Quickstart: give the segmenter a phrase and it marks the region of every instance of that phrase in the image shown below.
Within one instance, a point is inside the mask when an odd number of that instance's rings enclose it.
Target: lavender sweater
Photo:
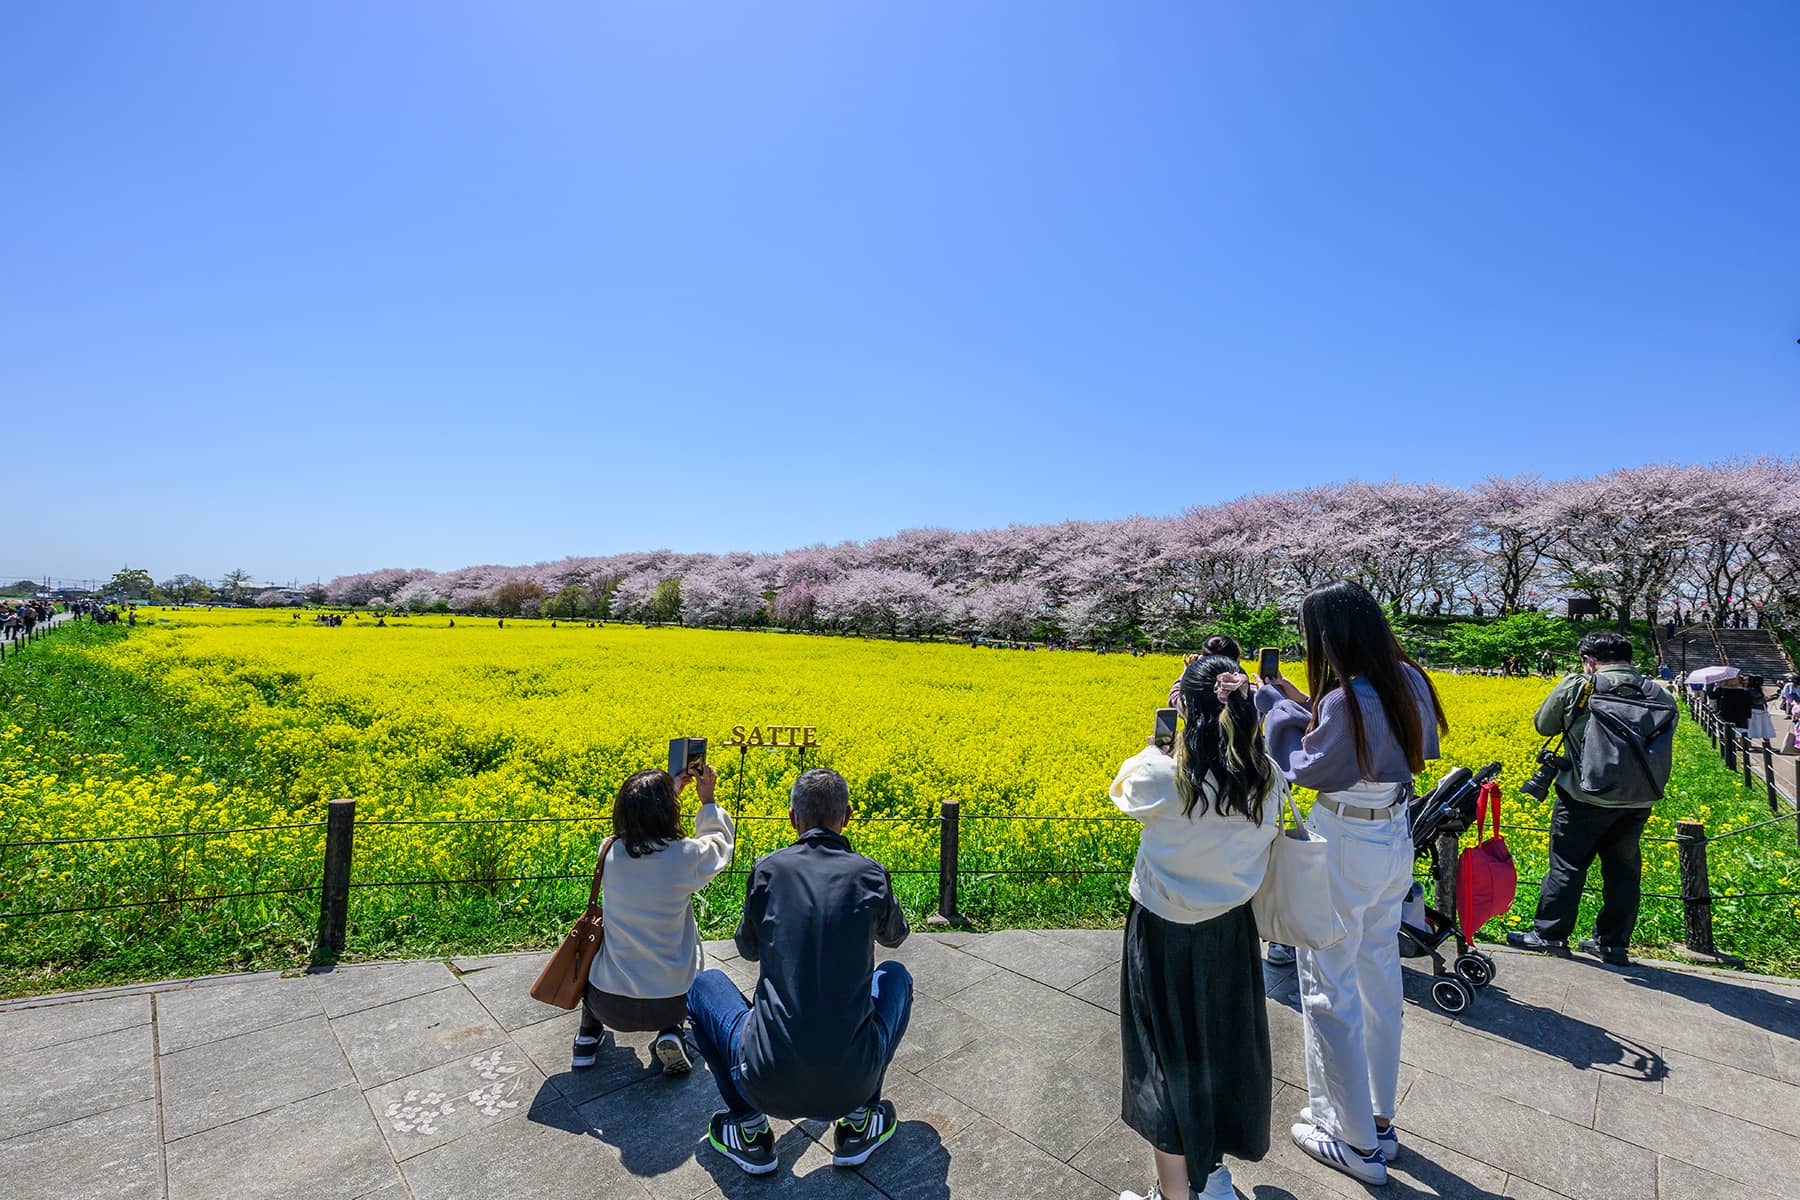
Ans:
[[[1360,706],[1372,765],[1371,773],[1365,776],[1358,765],[1354,729],[1347,708],[1346,688],[1333,689],[1322,701],[1317,728],[1307,731],[1312,716],[1308,708],[1285,697],[1275,685],[1263,685],[1256,694],[1256,707],[1264,715],[1267,752],[1284,777],[1293,784],[1325,792],[1345,790],[1361,782],[1390,783],[1410,782],[1414,777],[1372,685],[1359,676],[1348,687]],[[1438,729],[1427,682],[1417,671],[1407,667],[1423,730],[1423,757],[1428,760],[1439,758]]]

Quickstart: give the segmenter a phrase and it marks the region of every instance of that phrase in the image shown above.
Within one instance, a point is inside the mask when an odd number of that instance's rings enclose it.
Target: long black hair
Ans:
[[[1215,781],[1213,808],[1220,813],[1241,813],[1257,824],[1262,823],[1264,799],[1272,783],[1273,768],[1267,757],[1255,707],[1246,690],[1235,693],[1222,705],[1215,689],[1220,674],[1241,672],[1241,666],[1235,659],[1212,654],[1189,663],[1178,682],[1179,694],[1185,713],[1184,729],[1175,749],[1177,793],[1182,802],[1184,815],[1192,815],[1197,806],[1203,815],[1210,807],[1203,784],[1210,775]]]
[[[614,836],[624,843],[627,854],[633,858],[641,857],[682,836],[678,798],[679,791],[672,776],[659,767],[636,772],[622,784],[613,808],[612,823]]]
[[[1423,770],[1423,730],[1415,691],[1406,669],[1410,667],[1426,685],[1440,733],[1450,728],[1440,700],[1427,675],[1399,644],[1378,601],[1365,589],[1351,580],[1341,580],[1314,590],[1303,599],[1300,611],[1313,716],[1311,726],[1316,726],[1324,699],[1334,688],[1345,687],[1359,676],[1367,679],[1378,697],[1392,733],[1399,742],[1413,773]],[[1354,697],[1347,697],[1347,708],[1355,738],[1359,769],[1366,775],[1372,772],[1372,756],[1366,737],[1361,707]]]

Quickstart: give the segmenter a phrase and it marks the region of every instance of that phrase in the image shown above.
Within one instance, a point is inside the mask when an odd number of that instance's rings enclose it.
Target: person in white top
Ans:
[[[681,1030],[687,1016],[686,994],[704,962],[691,898],[732,862],[735,829],[732,817],[715,803],[716,776],[709,764],[675,778],[659,768],[637,772],[622,784],[613,809],[613,839],[601,874],[606,933],[591,969],[583,1006],[583,1018],[574,1046],[572,1068],[583,1069],[595,1065],[605,1031],[657,1031],[651,1050],[667,1074],[684,1074],[692,1070],[693,1057]],[[700,799],[692,838],[682,836],[679,795],[692,782]]]
[[[1191,1179],[1206,1180],[1199,1195],[1209,1200],[1235,1195],[1223,1156],[1259,1161],[1269,1149],[1271,1065],[1260,946],[1250,901],[1264,879],[1286,785],[1265,752],[1247,677],[1233,658],[1215,655],[1189,661],[1173,696],[1185,726],[1171,753],[1155,744],[1122,763],[1109,794],[1117,807],[1143,824],[1132,877],[1121,974],[1122,1118],[1153,1147],[1157,1181],[1149,1197],[1188,1200]],[[1120,1200],[1147,1200],[1127,1191]]]

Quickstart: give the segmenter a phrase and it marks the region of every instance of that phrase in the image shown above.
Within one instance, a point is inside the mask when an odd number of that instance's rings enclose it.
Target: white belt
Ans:
[[[1337,799],[1330,793],[1322,793],[1317,796],[1315,803],[1340,816],[1366,820],[1381,820],[1401,811],[1412,790],[1410,784],[1364,786],[1336,794],[1362,796],[1378,791],[1379,786],[1390,789],[1391,799],[1385,804],[1365,807],[1347,803]]]

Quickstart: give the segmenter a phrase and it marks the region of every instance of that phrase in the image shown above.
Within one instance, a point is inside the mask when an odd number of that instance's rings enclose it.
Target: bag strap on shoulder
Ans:
[[[602,882],[602,877],[607,856],[615,840],[615,836],[609,836],[604,841],[600,849],[591,884],[588,906],[590,910],[597,908]]]

